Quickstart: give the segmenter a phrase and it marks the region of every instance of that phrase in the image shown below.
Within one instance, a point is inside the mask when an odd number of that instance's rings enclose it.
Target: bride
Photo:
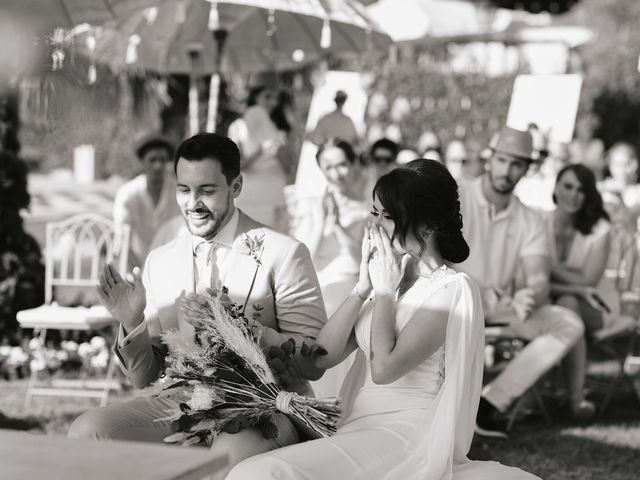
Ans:
[[[425,480],[536,479],[532,474],[494,462],[474,462],[466,458],[472,439],[482,380],[484,343],[483,316],[478,289],[466,275],[450,269],[445,262],[458,263],[467,258],[470,249],[461,234],[462,220],[459,210],[457,184],[442,164],[436,161],[420,159],[379,178],[373,192],[372,219],[364,236],[359,280],[355,288],[317,337],[317,343],[327,352],[316,360],[323,367],[333,367],[358,348],[356,360],[343,385],[344,421],[334,436],[287,447],[247,459],[232,470],[226,479],[408,479]]]

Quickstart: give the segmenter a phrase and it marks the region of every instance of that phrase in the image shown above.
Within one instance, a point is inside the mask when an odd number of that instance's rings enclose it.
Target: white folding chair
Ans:
[[[130,229],[127,224],[116,229],[112,221],[102,216],[89,213],[74,216],[59,222],[51,222],[46,225],[45,270],[45,304],[37,308],[17,312],[17,320],[22,328],[32,328],[35,336],[39,338],[41,346],[45,346],[47,330],[94,330],[116,325],[116,321],[102,305],[88,307],[84,306],[75,307],[58,305],[54,300],[54,289],[62,287],[71,287],[81,289],[95,288],[102,265],[106,262],[112,262],[121,273],[126,272],[129,243]],[[77,396],[99,398],[101,406],[106,405],[116,369],[116,357],[111,353],[104,382],[70,381],[52,381],[44,384],[38,380],[38,371],[32,370],[25,401],[25,408],[30,405],[32,397],[36,395]]]

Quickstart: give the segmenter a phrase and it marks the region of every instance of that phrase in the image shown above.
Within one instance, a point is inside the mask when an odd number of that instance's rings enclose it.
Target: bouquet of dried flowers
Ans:
[[[282,385],[285,379],[288,365],[298,349],[293,338],[278,346],[272,346],[267,355],[263,352],[242,309],[233,304],[224,304],[224,290],[205,296],[198,296],[199,301],[183,302],[182,312],[195,329],[195,341],[180,331],[171,330],[164,333],[163,340],[169,348],[166,375],[176,381],[163,388],[163,395],[172,395],[180,407],[169,417],[173,434],[165,438],[165,442],[188,445],[209,444],[220,432],[235,433],[249,427],[259,429],[265,438],[276,438],[278,433],[272,418],[274,414],[281,412],[297,418],[321,436],[329,436],[334,433],[341,413],[341,402],[339,398],[318,399],[283,390]],[[304,342],[299,349],[301,355],[308,356],[314,353]]]

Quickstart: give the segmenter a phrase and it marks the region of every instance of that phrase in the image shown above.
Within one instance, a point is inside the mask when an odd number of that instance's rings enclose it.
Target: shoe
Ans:
[[[496,408],[485,399],[481,397],[477,415],[475,431],[478,435],[491,438],[509,439],[506,430],[506,422],[497,408]]]
[[[595,405],[591,402],[584,399],[579,402],[579,404],[571,408],[573,419],[581,423],[590,423],[594,419],[596,411]]]

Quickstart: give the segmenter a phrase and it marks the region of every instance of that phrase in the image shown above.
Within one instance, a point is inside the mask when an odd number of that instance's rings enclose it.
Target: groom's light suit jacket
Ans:
[[[222,284],[228,288],[230,297],[236,304],[243,305],[249,294],[245,314],[250,319],[256,311],[261,315],[257,319],[261,324],[260,344],[267,351],[271,345],[278,345],[290,338],[294,338],[299,348],[304,340],[310,345],[326,321],[326,314],[318,281],[308,250],[304,244],[255,221],[240,211],[233,249],[227,254],[221,269]],[[114,349],[135,387],[143,388],[158,379],[164,371],[167,350],[160,340],[161,331],[179,327],[180,301],[181,292],[194,292],[194,265],[191,233],[185,232],[171,242],[152,251],[147,258],[143,274],[147,303],[144,315],[145,330],[123,341],[121,328]],[[303,359],[298,351],[289,369],[294,383],[286,389],[303,393],[311,392],[307,379],[315,380],[324,373]],[[263,240],[259,266],[251,254],[243,234]],[[256,281],[251,289],[253,275]]]

